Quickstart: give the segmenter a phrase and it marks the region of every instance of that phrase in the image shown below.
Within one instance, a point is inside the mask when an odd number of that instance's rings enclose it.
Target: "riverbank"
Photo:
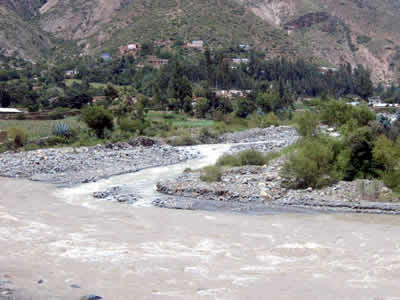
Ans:
[[[22,178],[64,186],[92,182],[113,176],[136,172],[143,169],[176,164],[185,161],[198,158],[200,153],[193,151],[186,147],[173,147],[160,140],[141,137],[129,143],[121,142],[90,147],[70,148],[72,147],[47,149],[23,152],[9,152],[0,154],[0,177]],[[270,149],[286,146],[294,141],[297,137],[296,130],[292,127],[281,126],[283,127],[272,127],[261,129],[252,129],[240,132],[226,133],[212,143],[238,143],[261,142],[264,143],[250,147],[262,147]],[[240,150],[244,147],[250,146],[234,146],[232,149]]]
[[[400,214],[400,203],[396,203],[391,191],[379,182],[364,180],[349,182],[341,181],[334,185],[318,190],[309,189],[301,190],[285,189],[285,179],[279,175],[285,158],[280,158],[271,162],[266,166],[252,166],[238,167],[224,170],[221,181],[212,183],[204,182],[200,179],[200,172],[196,171],[187,172],[172,180],[161,181],[157,185],[157,190],[170,197],[160,198],[155,204],[160,207],[179,209],[190,209],[201,208],[204,200],[204,207],[233,207],[241,211],[259,211],[271,209],[306,209],[327,212],[391,214]]]
[[[34,181],[38,181],[60,185],[72,185],[97,181],[101,179],[123,174],[135,172],[147,168],[174,164],[191,159],[196,158],[198,154],[181,147],[174,147],[149,139],[145,140],[141,139],[130,144],[126,143],[120,143],[101,145],[91,147],[46,149],[26,152],[12,153],[5,153],[0,155],[0,176],[15,178],[26,178]]]

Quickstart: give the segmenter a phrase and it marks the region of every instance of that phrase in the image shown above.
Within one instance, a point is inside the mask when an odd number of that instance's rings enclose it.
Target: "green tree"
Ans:
[[[119,93],[118,90],[115,89],[113,85],[109,84],[108,84],[104,90],[104,94],[106,98],[109,102],[111,102],[115,99],[119,97]]]
[[[354,71],[354,83],[355,93],[364,99],[366,99],[372,95],[374,90],[373,84],[371,78],[371,74],[369,70],[365,69],[362,65],[358,65],[356,69]]]
[[[295,119],[297,129],[300,135],[304,137],[311,137],[316,135],[317,134],[318,124],[318,117],[316,114],[309,111],[304,111],[306,112],[300,112],[296,114]]]
[[[192,113],[193,109],[192,102],[192,98],[188,96],[186,98],[185,96],[184,102],[183,109],[185,113]]]
[[[87,125],[90,128],[95,131],[96,135],[100,138],[103,138],[105,129],[112,130],[114,126],[113,121],[113,117],[110,111],[105,109],[103,106],[88,106],[83,110],[81,115],[82,119]]]
[[[2,107],[9,107],[11,103],[11,97],[8,93],[8,92],[3,89],[0,89],[0,103]]]
[[[170,98],[175,98],[178,102],[178,107],[181,111],[183,109],[184,101],[184,100],[187,96],[192,97],[192,89],[191,84],[187,77],[184,75],[184,71],[182,66],[178,63],[176,63],[174,72],[172,77],[170,80],[168,88],[168,94]]]

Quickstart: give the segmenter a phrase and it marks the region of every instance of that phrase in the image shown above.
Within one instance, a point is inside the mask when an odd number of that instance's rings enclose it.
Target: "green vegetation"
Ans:
[[[0,131],[9,131],[10,128],[18,128],[23,129],[26,134],[29,138],[31,140],[48,137],[53,135],[55,126],[59,123],[59,121],[47,120],[4,120],[0,120]],[[87,128],[84,124],[79,121],[77,117],[71,117],[64,120],[64,121],[71,129],[76,130],[81,130]]]
[[[99,106],[92,106],[85,108],[82,112],[82,120],[86,123],[88,127],[94,130],[98,138],[104,137],[104,133],[106,129],[111,130],[114,128],[113,117],[111,113],[103,107]]]
[[[277,153],[261,154],[263,153],[253,150],[246,150],[233,155],[229,154],[223,156],[217,161],[216,165],[219,166],[236,167],[248,165],[252,165],[261,166],[267,164],[270,160],[275,158],[280,155]]]
[[[202,181],[209,182],[217,182],[221,181],[222,177],[222,172],[220,168],[216,166],[209,166],[207,167],[206,167],[200,171],[201,173],[200,178]]]
[[[288,155],[287,160],[282,171],[282,175],[285,179],[288,186],[296,188],[314,187],[319,188],[336,181],[341,180],[351,181],[357,179],[381,179],[388,186],[396,191],[400,191],[400,182],[399,178],[400,170],[400,121],[388,125],[384,119],[377,119],[374,113],[364,106],[356,107],[337,101],[322,102],[317,108],[320,113],[320,118],[323,123],[339,127],[343,135],[340,139],[328,137],[316,131],[318,123],[312,122],[314,126],[304,126],[305,120],[305,115],[297,119],[299,128],[304,127],[308,129],[299,131],[303,135],[303,139],[296,144]],[[312,116],[313,113],[307,113],[310,119],[315,119],[317,115]]]

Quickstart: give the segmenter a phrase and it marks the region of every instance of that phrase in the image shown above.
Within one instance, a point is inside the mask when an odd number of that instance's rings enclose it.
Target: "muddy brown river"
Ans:
[[[400,299],[400,218],[395,216],[338,214],[271,213],[258,216],[223,212],[171,210],[153,207],[148,199],[156,197],[154,183],[163,176],[175,176],[189,166],[202,166],[215,160],[226,148],[218,147],[198,149],[208,154],[207,158],[174,166],[146,170],[68,189],[59,189],[53,186],[24,180],[0,178],[0,277],[7,274],[22,298],[73,300],[91,292],[108,300],[131,299],[308,299]],[[135,206],[96,199],[91,196],[92,192],[117,183],[131,183],[143,198]]]

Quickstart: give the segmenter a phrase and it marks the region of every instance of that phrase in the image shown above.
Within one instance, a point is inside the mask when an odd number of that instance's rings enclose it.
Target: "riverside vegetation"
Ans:
[[[400,193],[400,118],[388,126],[384,119],[379,118],[365,106],[354,107],[339,101],[330,100],[326,102],[316,102],[314,106],[314,112],[309,111],[297,113],[294,118],[298,133],[302,136],[296,143],[278,152],[263,153],[253,150],[248,150],[235,154],[225,155],[218,160],[215,166],[211,166],[201,170],[201,180],[209,182],[221,181],[224,171],[228,168],[252,165],[257,166],[267,165],[270,161],[280,158],[284,158],[281,162],[282,167],[280,173],[283,179],[282,185],[287,188],[296,189],[316,188],[318,189],[335,184],[342,180],[347,181],[366,180],[379,180],[396,193]],[[340,133],[340,137],[332,137],[320,131],[320,123],[335,126]],[[362,183],[359,190],[364,194],[366,189]]]

